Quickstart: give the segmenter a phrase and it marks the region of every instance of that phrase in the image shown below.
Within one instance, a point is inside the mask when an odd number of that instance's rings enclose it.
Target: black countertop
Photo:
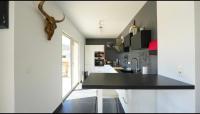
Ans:
[[[151,74],[143,75],[140,73],[136,74],[132,73],[91,73],[89,77],[88,76],[84,82],[83,81],[82,88],[85,89],[193,89],[195,88],[194,85],[193,85],[179,81],[169,78],[159,75],[155,74]]]

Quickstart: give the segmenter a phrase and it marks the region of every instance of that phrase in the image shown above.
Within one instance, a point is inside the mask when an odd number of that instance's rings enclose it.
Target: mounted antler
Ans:
[[[45,27],[45,31],[48,35],[48,40],[52,40],[51,39],[54,33],[54,31],[57,27],[56,23],[57,23],[61,22],[65,20],[65,15],[61,20],[57,20],[53,17],[49,15],[44,11],[43,6],[45,1],[41,1],[38,6],[38,8],[45,17],[46,19],[45,20],[46,26]]]

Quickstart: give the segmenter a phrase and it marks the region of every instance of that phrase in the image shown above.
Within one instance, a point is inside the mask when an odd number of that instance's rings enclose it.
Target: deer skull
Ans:
[[[65,15],[61,20],[57,20],[53,17],[49,15],[44,11],[43,6],[45,1],[41,1],[38,6],[38,8],[45,17],[46,18],[45,21],[45,25],[46,23],[45,28],[45,32],[46,32],[48,36],[48,40],[51,40],[52,36],[53,36],[54,32],[57,27],[56,23],[58,23],[64,21],[65,17]]]

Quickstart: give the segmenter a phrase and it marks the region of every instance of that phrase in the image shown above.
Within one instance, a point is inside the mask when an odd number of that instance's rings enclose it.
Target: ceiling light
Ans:
[[[129,29],[129,33],[133,33],[131,34],[134,35],[137,33],[138,28],[135,23],[135,19],[134,22],[130,27]]]

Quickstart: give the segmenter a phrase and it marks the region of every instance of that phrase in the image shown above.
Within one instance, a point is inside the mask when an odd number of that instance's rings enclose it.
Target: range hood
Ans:
[[[106,45],[107,48],[112,48],[116,50],[118,52],[122,52],[123,50],[123,44],[124,46],[123,41],[121,38],[117,38],[115,42],[116,43],[111,42],[107,42]]]
[[[113,47],[116,51],[121,52],[123,51],[123,48],[120,46],[113,46]]]
[[[113,47],[116,51],[121,52],[123,51],[123,43],[121,42],[123,42],[121,38],[117,38],[116,41],[115,45]]]

